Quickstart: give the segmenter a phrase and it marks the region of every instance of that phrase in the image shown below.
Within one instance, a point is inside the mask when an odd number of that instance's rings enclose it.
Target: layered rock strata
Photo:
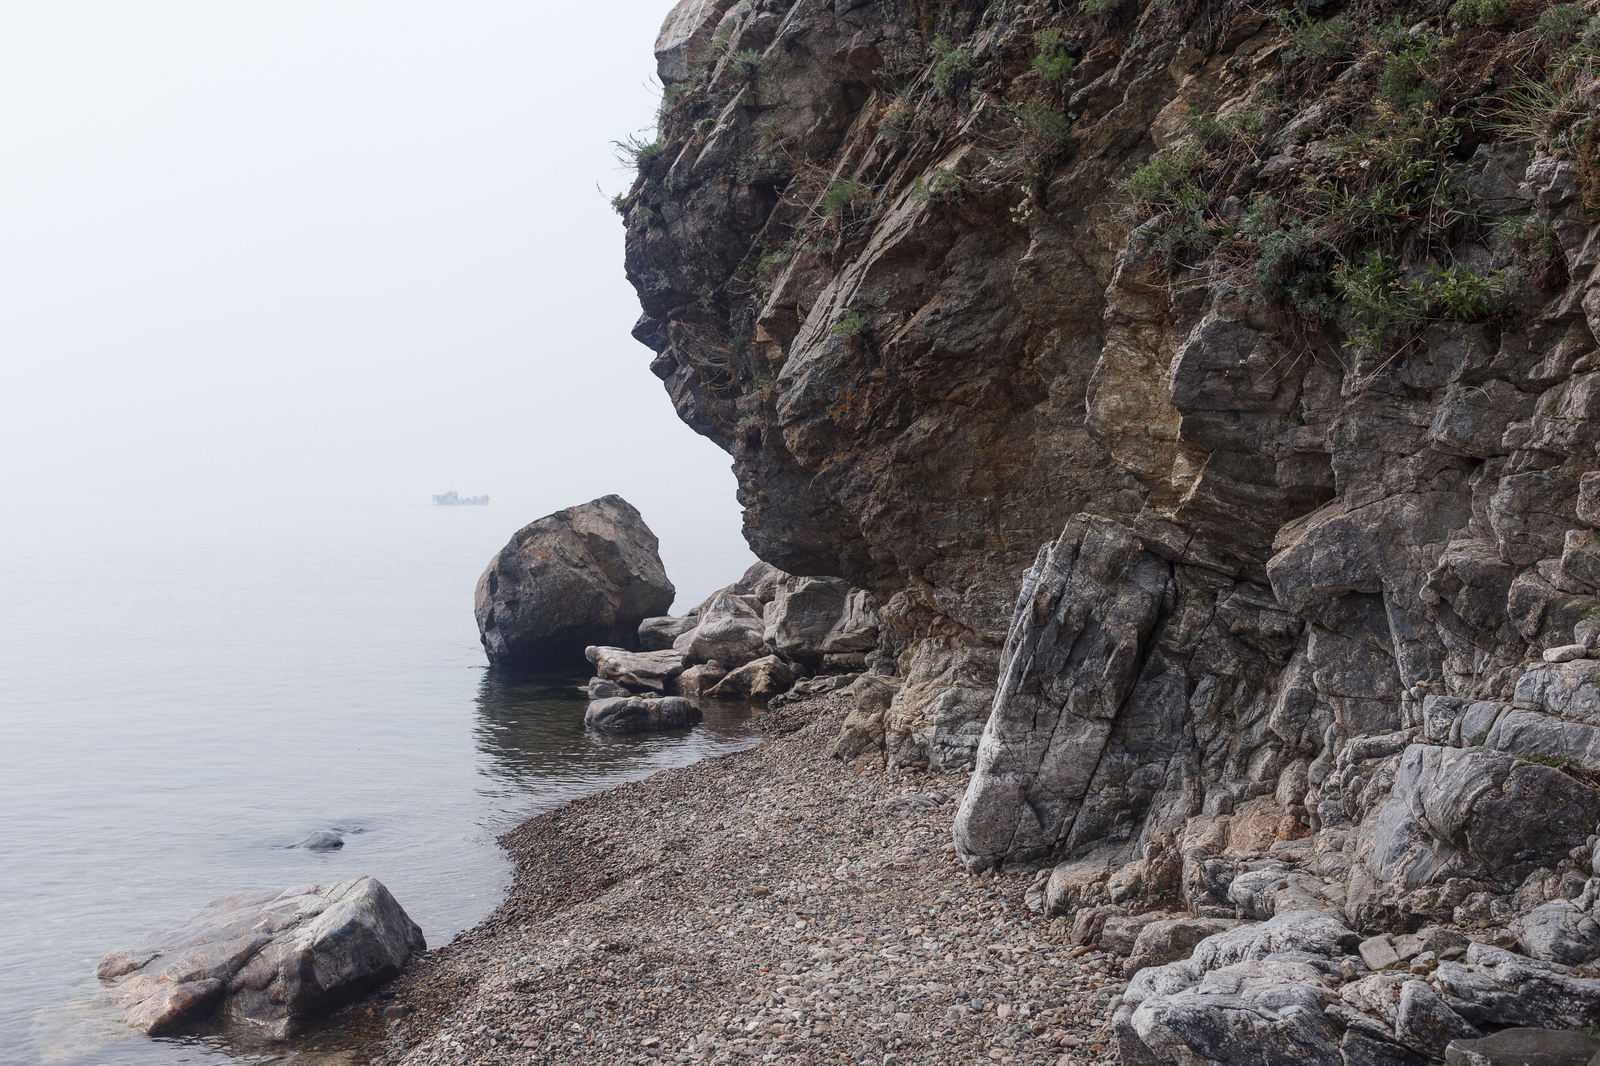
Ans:
[[[1314,913],[1340,928],[1262,977],[1207,964],[1162,978],[1168,998],[1233,987],[1216,1011],[1282,1015],[1303,1054],[1373,1062],[1438,1056],[1419,1042],[1517,1022],[1509,1008],[1457,1008],[1587,979],[1550,968],[1595,963],[1584,896],[1600,809],[1600,531],[1600,284],[1600,143],[1584,124],[1596,94],[1580,50],[1600,29],[1583,8],[1260,10],[1230,5],[900,5],[748,0],[677,8],[714,31],[682,70],[662,64],[670,95],[627,202],[628,268],[646,314],[636,328],[682,419],[732,455],[750,544],[785,571],[848,581],[878,598],[878,664],[833,749],[839,757],[976,770],[955,822],[955,847],[971,869],[1059,861],[1038,900],[1097,936],[1108,920],[1164,903],[1197,918],[1266,922]],[[1476,930],[1463,976],[1394,989],[1419,1029],[1326,1016],[1349,940],[1449,924]],[[1214,1061],[1208,1046],[1182,1041],[1147,996],[1126,1029],[1126,1061]],[[1556,102],[1535,114],[1515,109],[1526,77]]]

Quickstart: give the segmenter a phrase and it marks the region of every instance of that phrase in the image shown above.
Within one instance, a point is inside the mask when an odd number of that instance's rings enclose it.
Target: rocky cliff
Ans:
[[[974,760],[977,771],[954,827],[959,854],[973,867],[1070,859],[1048,891],[1057,909],[1172,898],[1194,913],[1271,917],[1276,893],[1369,931],[1495,919],[1582,891],[1600,804],[1600,535],[1600,351],[1598,126],[1591,126],[1598,21],[1581,5],[1469,0],[1450,5],[1306,1],[1261,9],[1223,0],[1040,2],[683,0],[662,29],[660,140],[635,146],[639,177],[626,198],[627,268],[645,310],[636,330],[682,419],[732,455],[751,546],[786,572],[842,577],[879,597],[881,670],[903,681],[891,703],[865,702],[836,746],[840,754],[922,765]],[[1235,889],[1263,869],[1276,889]]]

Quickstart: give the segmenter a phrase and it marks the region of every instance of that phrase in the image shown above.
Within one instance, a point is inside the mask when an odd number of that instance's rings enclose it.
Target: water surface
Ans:
[[[0,1063],[153,1064],[232,1061],[213,1041],[132,1039],[91,999],[99,956],[185,918],[217,895],[373,875],[388,886],[436,946],[483,917],[501,898],[509,869],[493,838],[521,819],[581,794],[755,742],[745,710],[713,707],[697,729],[646,737],[608,739],[582,730],[581,676],[500,677],[486,671],[471,614],[472,586],[487,560],[525,517],[490,508],[404,507],[152,507],[107,514],[39,514],[0,530],[0,940]],[[705,538],[666,558],[684,608],[740,574],[750,559],[736,534]],[[338,830],[347,841],[341,850],[320,853],[291,847],[319,828]]]

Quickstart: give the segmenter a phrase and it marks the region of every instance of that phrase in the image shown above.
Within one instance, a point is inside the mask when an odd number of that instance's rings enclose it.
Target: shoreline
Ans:
[[[1096,951],[1068,960],[1065,923],[1030,914],[1022,901],[1030,875],[969,875],[955,862],[948,831],[968,775],[851,768],[823,754],[849,709],[848,698],[832,693],[765,712],[767,742],[593,794],[532,818],[500,837],[515,868],[505,899],[487,919],[416,961],[389,987],[331,1021],[355,1033],[374,1066],[491,1062],[803,1062],[1073,1064],[1115,1060],[1108,1024],[1123,985],[1116,959]]]

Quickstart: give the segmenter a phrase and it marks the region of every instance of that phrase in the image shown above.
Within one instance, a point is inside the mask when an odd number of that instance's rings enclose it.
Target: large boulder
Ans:
[[[847,660],[853,656],[861,656],[877,648],[879,632],[875,598],[865,590],[853,588],[843,579],[824,577],[791,577],[779,584],[765,612],[764,638],[779,654],[814,669],[830,665],[829,660],[859,669],[861,663]]]
[[[610,495],[539,519],[518,531],[490,562],[476,586],[475,613],[486,653],[492,665],[528,667],[580,663],[586,646],[597,645],[636,648],[639,624],[647,617],[664,615],[676,595],[658,554],[658,542],[636,509],[618,496]]]
[[[630,733],[680,728],[698,723],[702,720],[702,714],[698,707],[688,699],[677,697],[648,698],[634,697],[620,697],[592,701],[586,712],[584,721],[586,726],[608,732]]]
[[[730,668],[743,665],[763,656],[763,618],[761,605],[751,597],[741,595],[732,586],[714,595],[699,611],[697,626],[675,637],[672,647],[691,664],[715,660]]]
[[[111,995],[131,1026],[154,1036],[179,1032],[219,1013],[225,1028],[237,1034],[278,1041],[288,1039],[317,1017],[359,997],[397,975],[412,956],[427,949],[422,932],[383,885],[369,876],[333,885],[304,885],[277,892],[244,893],[216,899],[189,921],[127,949],[110,953],[100,962],[96,976],[111,983]]]

